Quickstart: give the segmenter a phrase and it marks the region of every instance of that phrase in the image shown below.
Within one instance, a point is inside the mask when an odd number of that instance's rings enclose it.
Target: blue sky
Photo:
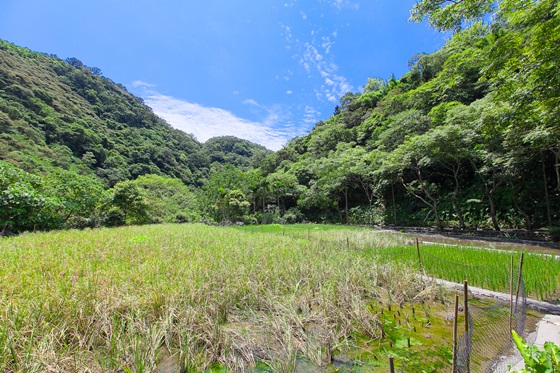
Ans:
[[[407,62],[415,53],[435,51],[445,43],[445,36],[429,29],[427,25],[407,22],[413,0],[208,0],[80,0],[2,0],[0,7],[0,38],[34,50],[57,55],[61,58],[76,57],[89,66],[100,68],[105,76],[125,85],[131,92],[145,99],[155,112],[174,126],[194,135],[201,142],[218,135],[233,135],[254,141],[276,151],[291,138],[308,133],[317,121],[327,119],[332,113],[340,97],[347,91],[359,91],[369,77],[388,78],[392,73],[398,78],[407,71]]]

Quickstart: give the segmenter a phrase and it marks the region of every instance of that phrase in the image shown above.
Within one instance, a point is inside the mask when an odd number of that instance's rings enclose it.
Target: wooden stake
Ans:
[[[457,352],[457,339],[458,329],[457,331],[458,325],[457,326],[458,316],[458,311],[459,295],[455,295],[454,321],[453,322],[453,349],[452,368],[452,372],[456,372]]]
[[[394,357],[391,355],[389,355],[389,365],[390,373],[394,373],[395,372],[394,365]]]
[[[418,259],[418,261],[420,269],[422,269],[422,264],[421,259],[419,245],[419,241],[417,237],[415,240],[417,253]]]
[[[512,338],[511,331],[513,327],[513,291],[514,293],[513,284],[513,274],[514,258],[512,254],[511,258],[510,269],[510,305],[509,326],[509,336],[511,340]]]
[[[464,325],[465,333],[467,333],[469,329],[469,323],[468,302],[468,284],[467,280],[464,280]],[[466,372],[470,372],[470,354],[468,354],[466,358],[467,358],[466,365]]]
[[[518,278],[516,292],[515,304],[515,308],[517,308],[519,294],[521,278],[522,278],[522,272],[524,257],[524,253],[521,253],[519,268]]]
[[[466,280],[464,280],[464,316],[465,314],[464,323],[464,327],[465,333],[468,332],[469,328],[468,319],[468,281]]]

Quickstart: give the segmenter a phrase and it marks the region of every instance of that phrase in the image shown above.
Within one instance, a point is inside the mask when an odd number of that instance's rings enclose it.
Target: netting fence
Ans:
[[[463,300],[457,308],[458,313],[453,313],[453,304],[447,304],[449,308],[444,317],[447,319],[449,328],[448,334],[452,334],[454,324],[457,329],[456,338],[449,338],[437,346],[428,349],[412,345],[407,352],[390,355],[390,371],[418,373],[429,372],[477,373],[488,372],[507,373],[521,358],[515,351],[510,330],[514,330],[530,343],[532,336],[527,333],[527,294],[522,273],[522,265],[515,269],[513,262],[509,265],[502,263],[495,265],[470,265],[454,262],[429,253],[422,253],[422,268],[429,276],[437,278],[444,267],[448,278],[451,272],[453,282],[467,280],[476,273],[476,283],[481,287],[504,291],[502,298],[488,298],[472,292],[470,288],[456,295]],[[376,250],[375,254],[381,260],[391,261],[403,255],[402,248],[396,249]],[[417,260],[421,261],[419,253]]]
[[[516,355],[511,335],[512,329],[527,340],[531,338],[526,332],[527,320],[527,295],[521,269],[511,269],[507,275],[503,267],[481,266],[470,266],[438,258],[432,258],[431,262],[434,268],[424,268],[428,274],[437,273],[441,266],[455,266],[455,276],[469,280],[467,274],[471,273],[474,268],[481,272],[478,282],[488,284],[496,282],[496,278],[507,276],[507,280],[510,284],[509,298],[495,299],[483,298],[469,290],[462,305],[458,307],[459,312],[453,315],[453,322],[458,325],[457,338],[450,342],[449,348],[452,352],[452,358],[443,369],[434,371],[450,371],[454,373],[485,372],[494,372],[503,373],[510,372],[509,368],[517,363],[522,358]],[[417,370],[413,364],[405,364],[395,371],[404,372],[424,372],[427,370]],[[499,282],[503,283],[506,279],[501,278]]]

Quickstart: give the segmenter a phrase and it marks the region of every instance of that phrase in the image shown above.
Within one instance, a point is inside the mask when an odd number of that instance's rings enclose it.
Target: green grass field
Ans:
[[[407,262],[418,270],[423,269],[433,277],[461,283],[464,279],[468,279],[470,285],[496,291],[509,293],[511,268],[511,260],[513,256],[515,283],[517,279],[521,250],[495,250],[482,247],[424,244],[420,241],[421,267],[418,261],[418,253],[412,237],[393,233],[381,232],[358,227],[348,227],[332,225],[319,226],[313,225],[270,225],[262,227],[256,226],[239,227],[238,229],[251,232],[259,232],[324,241],[343,247],[365,250],[379,261]],[[559,298],[560,292],[560,256],[530,251],[524,251],[523,277],[528,295],[535,299],[542,300]],[[381,241],[376,235],[385,236]]]
[[[174,359],[192,371],[204,371],[217,364],[235,370],[259,360],[275,370],[290,370],[299,355],[318,365],[329,363],[335,353],[351,346],[357,334],[376,338],[379,331],[376,315],[369,310],[367,305],[393,291],[395,299],[413,298],[426,286],[401,265],[378,265],[364,252],[305,238],[247,232],[239,229],[198,225],[156,225],[136,227],[29,234],[0,240],[0,372],[73,371],[115,371],[148,372],[164,359]],[[323,239],[336,241],[340,231],[331,229]],[[383,236],[379,236],[379,246],[387,245]]]
[[[48,371],[105,372],[110,371],[149,372],[161,364],[175,364],[191,372],[226,369],[234,372],[258,365],[269,371],[292,371],[301,364],[341,371],[357,362],[385,366],[382,352],[403,343],[403,331],[410,333],[425,326],[426,320],[403,315],[413,307],[432,307],[429,313],[441,315],[431,320],[430,340],[441,342],[451,330],[443,326],[443,316],[449,307],[442,298],[442,291],[428,281],[418,279],[416,250],[407,237],[360,228],[310,225],[288,226],[214,227],[184,224],[140,226],[123,228],[26,234],[0,240],[0,372],[41,372]],[[454,261],[464,259],[450,255],[458,250],[464,255],[466,249],[430,247],[430,254]],[[527,260],[528,276],[545,275],[543,268],[528,272],[538,258],[551,274],[557,263],[536,255],[535,262]],[[379,311],[391,305],[406,310],[390,322]],[[382,337],[388,327],[395,328],[394,337]],[[465,257],[481,265],[482,258]],[[421,351],[433,348],[423,341]],[[480,255],[494,255],[479,250]]]

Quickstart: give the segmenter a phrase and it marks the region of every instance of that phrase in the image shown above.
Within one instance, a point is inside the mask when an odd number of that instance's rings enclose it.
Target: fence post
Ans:
[[[394,357],[391,355],[389,355],[389,365],[390,373],[395,373],[394,364]]]
[[[466,334],[469,330],[469,320],[468,299],[468,281],[464,279],[464,330]],[[468,352],[466,359],[466,371],[470,373],[470,349],[469,347]],[[467,343],[469,343],[468,341],[467,339]]]
[[[524,253],[521,253],[519,268],[518,278],[516,292],[515,304],[515,308],[517,308],[518,299],[519,295],[520,285],[522,277],[522,272],[524,257]]]
[[[419,241],[417,237],[415,240],[415,241],[417,253],[418,259],[418,261],[420,269],[422,269],[422,264],[421,259],[419,245]]]
[[[514,293],[513,284],[513,274],[514,258],[512,254],[511,256],[510,271],[510,305],[509,326],[509,336],[510,340],[512,340],[511,329],[512,331],[513,321],[513,291]]]
[[[469,328],[468,319],[468,281],[466,280],[464,280],[464,312],[465,316],[464,325],[464,329],[465,333],[468,332]]]
[[[456,294],[455,297],[454,317],[453,326],[453,348],[452,369],[452,373],[455,373],[456,369],[457,357],[457,339],[458,329],[457,331],[458,325],[458,311],[459,295]]]

